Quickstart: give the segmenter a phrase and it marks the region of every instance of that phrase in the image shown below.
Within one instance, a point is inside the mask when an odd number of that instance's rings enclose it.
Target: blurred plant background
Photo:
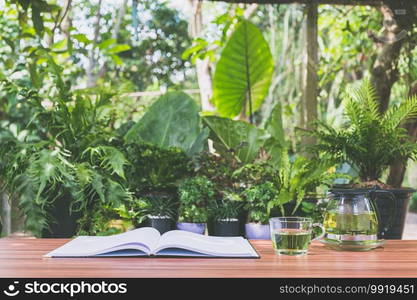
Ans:
[[[182,177],[191,172],[188,165],[193,159],[192,146],[208,135],[199,119],[195,116],[193,139],[182,153],[178,153],[182,143],[167,143],[163,150],[154,148],[146,138],[126,141],[126,134],[140,127],[153,126],[151,117],[141,126],[140,120],[160,96],[169,91],[184,91],[195,104],[189,111],[202,111],[201,115],[219,115],[242,120],[267,131],[269,121],[278,102],[282,113],[282,131],[286,138],[285,148],[291,157],[303,153],[305,144],[310,142],[299,131],[308,127],[306,116],[311,108],[304,98],[307,11],[305,6],[297,4],[281,5],[236,4],[193,0],[93,0],[0,0],[0,186],[2,202],[2,220],[10,219],[7,230],[18,231],[24,228],[40,235],[54,220],[48,220],[53,200],[64,196],[69,198],[74,211],[87,213],[81,219],[80,230],[97,234],[126,225],[110,223],[112,219],[120,217],[133,218],[132,202],[141,190],[151,191],[172,186],[173,179],[165,184],[159,178]],[[381,110],[417,93],[417,18],[406,24],[406,34],[388,57],[383,57],[385,49],[380,37],[386,34],[386,15],[377,7],[319,5],[318,12],[317,104],[315,108],[317,119],[335,127],[341,126],[344,110],[342,96],[346,87],[364,79],[375,77],[378,62],[386,58],[391,69],[381,71],[393,75],[377,86],[389,86],[389,91],[380,91]],[[225,67],[215,69],[223,50],[235,47],[242,35],[235,34],[243,19],[247,23],[245,30],[270,49],[261,63],[254,57],[247,58],[264,74],[253,86],[254,106],[250,107],[252,99],[244,95],[239,98],[219,93],[229,65],[239,63],[233,60],[224,60]],[[416,186],[417,165],[409,161],[403,178],[393,178],[391,185]],[[147,164],[150,153],[156,153],[152,158],[165,163],[176,160],[188,166],[177,170],[154,170]],[[414,124],[408,124],[407,131],[415,142],[417,131]],[[224,99],[231,99],[238,105],[230,111]],[[348,166],[344,172],[356,176],[355,170]],[[141,172],[138,161],[150,170]],[[417,199],[413,198],[412,208],[416,211]],[[415,18],[417,11],[407,11]]]

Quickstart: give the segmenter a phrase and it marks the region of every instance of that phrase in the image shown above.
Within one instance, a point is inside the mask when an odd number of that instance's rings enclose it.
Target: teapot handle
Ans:
[[[381,234],[383,235],[392,227],[397,211],[396,199],[395,195],[391,192],[387,190],[377,190],[375,189],[371,191],[371,196],[373,192],[374,193],[383,193],[388,194],[392,204],[392,209],[393,213],[390,214],[390,217],[388,222],[384,228],[382,230]],[[373,198],[371,198],[374,203],[375,208],[377,215],[379,221],[380,219],[380,212],[377,205],[376,206],[376,201],[375,197],[370,196]]]
[[[314,223],[313,222],[312,227],[319,227],[321,230],[321,234],[318,236],[313,238],[315,239],[312,240],[318,240],[322,238],[323,238],[323,237],[325,234],[325,229],[322,224],[318,223]]]

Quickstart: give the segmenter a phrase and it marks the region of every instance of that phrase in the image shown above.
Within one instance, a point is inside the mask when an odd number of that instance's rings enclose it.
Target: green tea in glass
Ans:
[[[277,218],[271,218],[270,220],[271,238],[275,252],[279,255],[303,255],[307,253],[311,240],[321,238],[324,234],[324,228],[319,224],[313,224],[311,218],[295,217],[279,217]],[[319,226],[322,230],[322,234],[314,239],[313,236],[313,227]]]

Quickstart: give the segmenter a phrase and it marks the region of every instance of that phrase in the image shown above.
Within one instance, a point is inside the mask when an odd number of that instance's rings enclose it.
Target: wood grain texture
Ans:
[[[5,238],[0,240],[0,277],[88,277],[93,278],[116,277],[417,277],[417,240],[395,240],[387,241],[385,247],[368,252],[339,252],[326,249],[319,242],[313,242],[308,255],[300,257],[278,256],[274,254],[271,241],[251,241],[253,245],[261,255],[261,259],[167,258],[56,258],[43,258],[42,255],[65,243],[68,239],[17,239]]]

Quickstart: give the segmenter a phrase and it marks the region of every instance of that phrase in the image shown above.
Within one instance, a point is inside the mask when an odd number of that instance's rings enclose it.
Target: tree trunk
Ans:
[[[203,60],[198,59],[196,62],[196,69],[198,80],[198,84],[200,89],[201,105],[203,111],[214,111],[215,109],[212,103],[211,104],[211,99],[213,94],[212,79],[212,70],[209,59],[207,57]]]
[[[197,59],[196,64],[196,71],[197,79],[200,91],[201,105],[203,111],[214,111],[215,109],[210,101],[212,97],[213,93],[212,73],[212,69],[211,64],[207,56],[204,60]],[[202,8],[202,1],[196,0],[189,0],[192,10],[192,14],[191,18],[189,22],[189,32],[191,37],[195,38],[199,37],[202,32],[203,21]]]
[[[371,72],[372,73],[371,80],[376,90],[380,105],[380,111],[383,112],[388,108],[391,92],[391,88],[398,79],[399,75],[398,68],[398,63],[402,47],[406,39],[408,33],[413,27],[416,22],[416,3],[406,0],[386,0],[385,4],[379,8],[383,18],[384,31],[382,36],[378,36],[373,33],[369,34],[376,44],[378,53]]]
[[[0,216],[3,228],[1,233],[7,236],[11,234],[11,207],[10,203],[9,198],[6,192],[0,192],[1,208],[1,216]]]
[[[113,29],[112,34],[112,38],[116,40],[117,42],[119,35],[120,31],[122,22],[124,17],[126,13],[126,10],[127,0],[124,0],[121,4],[118,11]],[[107,63],[104,63],[100,70],[99,71],[96,77],[95,81],[96,83],[98,79],[103,77],[107,71]]]
[[[95,67],[97,62],[96,55],[96,50],[95,48],[98,42],[100,31],[101,10],[102,2],[104,0],[99,0],[98,4],[97,5],[97,10],[96,21],[94,27],[94,36],[92,45],[93,47],[90,52],[89,63],[86,71],[87,77],[87,87],[91,87],[95,86],[96,82]]]
[[[302,101],[301,105],[302,107],[301,111],[302,113],[300,125],[301,125],[308,130],[312,130],[314,126],[313,122],[317,119],[318,111],[317,113],[318,81],[317,71],[318,57],[318,4],[306,4],[306,22],[304,27],[305,43],[305,50],[304,59],[302,67],[303,74],[302,87]],[[315,142],[314,138],[307,136],[303,138],[303,146],[313,145]]]
[[[407,166],[407,161],[398,160],[391,165],[389,175],[387,180],[387,184],[396,188],[400,188],[404,179],[405,174]],[[408,133],[412,142],[417,142],[417,120],[413,121],[415,122],[408,123],[404,126]],[[409,94],[409,96],[417,96],[417,81],[412,84]]]
[[[62,32],[63,32],[67,39],[70,38],[70,31],[72,27],[71,8],[72,10],[72,0],[66,0],[65,6],[66,8],[63,15],[60,28]]]
[[[384,31],[382,36],[370,35],[376,43],[378,48],[378,55],[372,70],[372,83],[374,84],[380,103],[380,111],[385,112],[389,105],[390,97],[392,87],[399,77],[398,64],[401,50],[404,44],[408,41],[407,37],[417,23],[417,3],[412,1],[402,0],[386,0],[384,5],[380,7],[383,18]],[[395,187],[401,187],[405,174],[407,166],[407,161],[397,160],[391,165],[387,182],[388,185]],[[412,141],[417,141],[417,121],[406,124],[405,127]],[[417,95],[417,82],[410,87],[409,96]]]

